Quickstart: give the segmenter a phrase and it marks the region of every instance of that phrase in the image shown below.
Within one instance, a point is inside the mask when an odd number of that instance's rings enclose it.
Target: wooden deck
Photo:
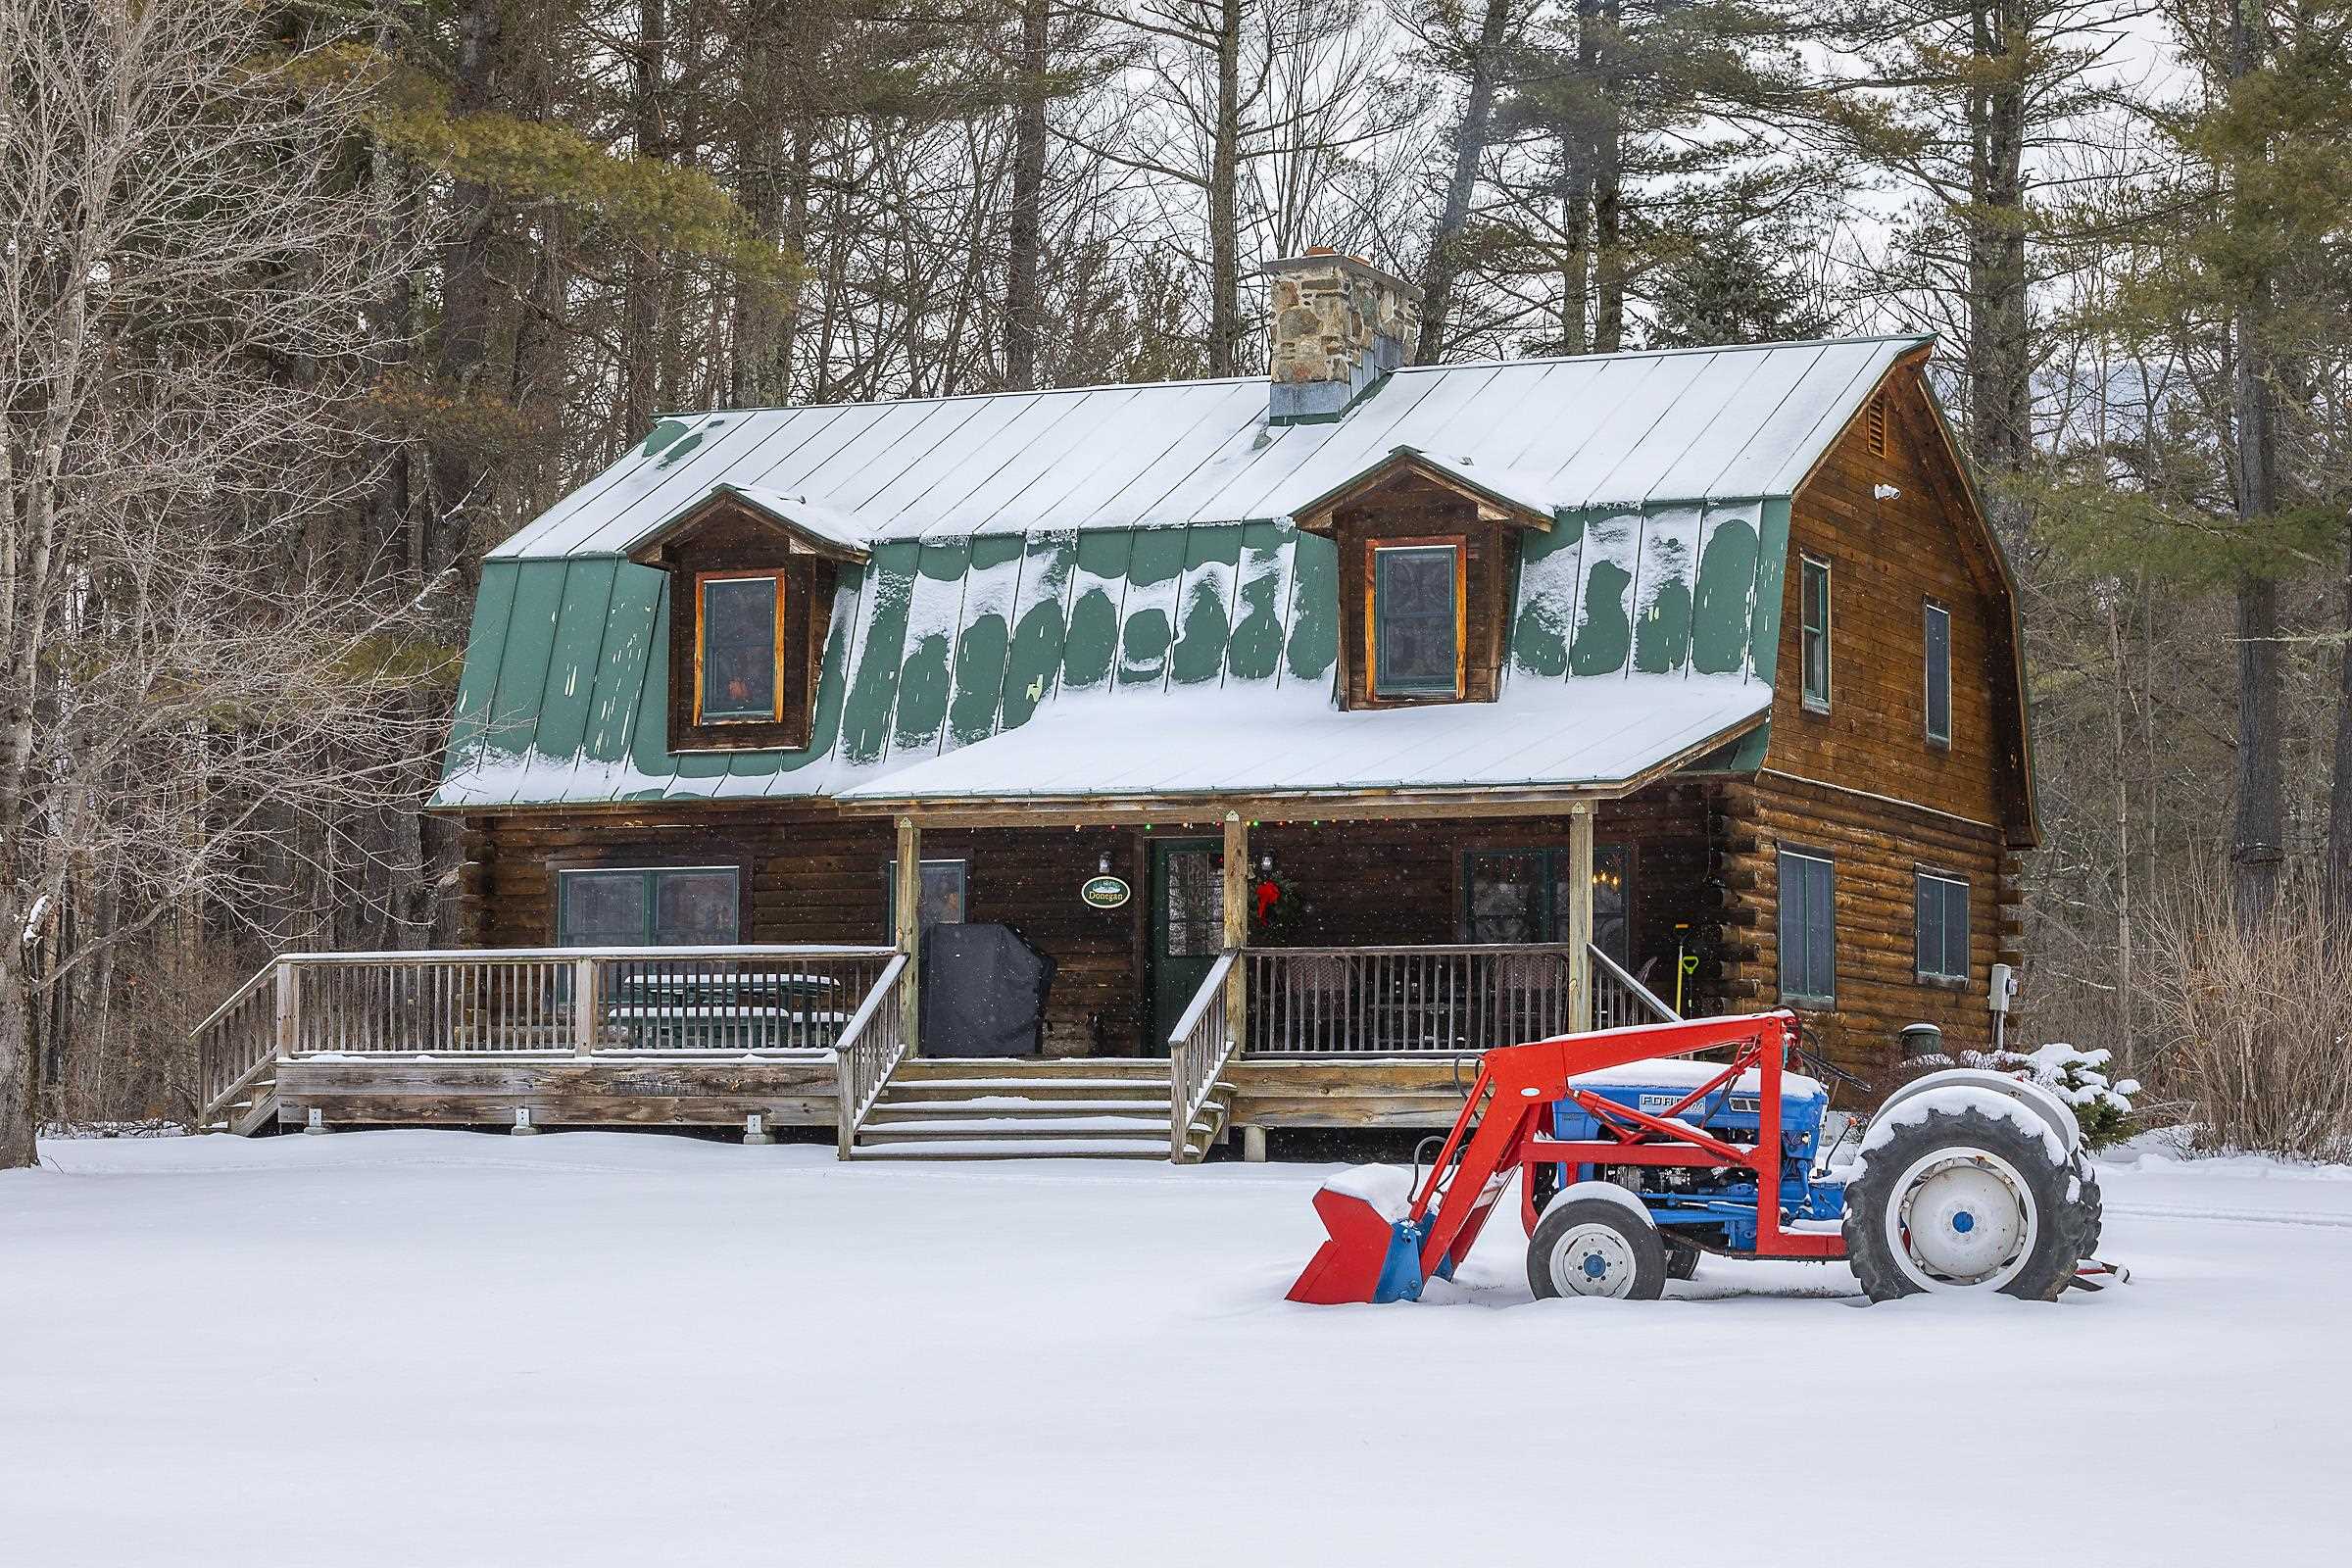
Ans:
[[[1581,1002],[1560,946],[1451,947],[1226,951],[1205,976],[1163,1055],[1090,1055],[953,1060],[921,1055],[914,1034],[913,962],[893,949],[793,947],[638,950],[471,950],[434,954],[285,956],[241,987],[195,1033],[209,1127],[246,1135],[273,1127],[735,1128],[757,1143],[783,1129],[831,1127],[842,1157],[966,1157],[1081,1152],[1198,1161],[1240,1129],[1439,1129],[1452,1123],[1485,1047],[1559,1032],[1575,1016],[1604,1027],[1667,1009],[1593,949],[1594,983]]]
[[[453,1054],[418,1059],[299,1057],[279,1065],[277,1125],[302,1128],[315,1110],[328,1129],[382,1126],[512,1127],[521,1109],[538,1128],[744,1127],[749,1116],[761,1115],[767,1128],[833,1128],[836,1120],[836,1071],[830,1060],[566,1057],[486,1059],[478,1055]],[[1269,1128],[1442,1128],[1450,1124],[1462,1101],[1451,1059],[1279,1060],[1244,1058],[1231,1062],[1224,1077],[1233,1089],[1229,1125]],[[1165,1073],[1166,1063],[1156,1058],[1020,1058],[1012,1064],[1026,1078],[1082,1082],[1104,1071]],[[1475,1064],[1464,1060],[1457,1081],[1466,1086]]]

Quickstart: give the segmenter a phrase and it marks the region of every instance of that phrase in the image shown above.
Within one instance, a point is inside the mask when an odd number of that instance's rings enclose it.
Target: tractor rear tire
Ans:
[[[2082,1252],[2080,1208],[2067,1200],[2072,1173],[2066,1161],[2052,1159],[2045,1142],[2002,1116],[1971,1108],[1933,1111],[1923,1120],[1898,1128],[1887,1142],[1870,1151],[1863,1176],[1847,1188],[1843,1230],[1849,1265],[1869,1299],[1883,1301],[1933,1291],[1988,1289],[2025,1299],[2055,1300],[2071,1281]]]
[[[1666,1250],[1654,1223],[1632,1205],[1603,1199],[1576,1199],[1552,1204],[1544,1214],[1531,1237],[1527,1256],[1528,1280],[1537,1298],[1584,1296],[1628,1299],[1658,1299],[1667,1278]]]
[[[2068,1218],[2074,1229],[2079,1254],[2082,1257],[2095,1256],[2103,1226],[2103,1197],[2099,1183],[2085,1152],[2079,1155],[2076,1170],[2080,1187],[2073,1202],[2068,1205]]]

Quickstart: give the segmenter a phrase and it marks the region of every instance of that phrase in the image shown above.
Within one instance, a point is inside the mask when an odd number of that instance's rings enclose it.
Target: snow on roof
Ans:
[[[1760,719],[1771,705],[1771,687],[1737,675],[1687,677],[1677,673],[1607,681],[1521,681],[1510,684],[1495,704],[1446,704],[1396,710],[1341,710],[1319,685],[1292,684],[1239,703],[1220,686],[1165,693],[1149,702],[1103,694],[1060,701],[1023,726],[932,759],[890,769],[838,792],[844,801],[881,802],[1040,798],[1168,798],[1206,794],[1276,797],[1365,790],[1437,791],[1612,786],[1719,743]]]
[[[1334,422],[1278,426],[1267,423],[1267,383],[1261,377],[770,410],[723,411],[666,419],[639,446],[489,553],[492,561],[612,556],[722,483],[825,510],[831,529],[858,543],[1283,519],[1401,445],[1437,455],[1514,498],[1539,497],[1554,510],[1787,496],[1896,360],[1932,340],[1903,336],[1400,368]]]
[[[808,536],[862,560],[869,541],[857,516],[817,500],[761,486],[723,482],[682,503],[623,546],[622,554],[634,554],[714,494],[729,494]]]

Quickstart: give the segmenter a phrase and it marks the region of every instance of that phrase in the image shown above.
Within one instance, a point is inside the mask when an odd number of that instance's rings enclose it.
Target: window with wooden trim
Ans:
[[[969,861],[961,858],[942,859],[925,858],[919,861],[918,931],[939,924],[962,923],[966,917]],[[896,931],[897,863],[894,858],[885,862],[885,932]]]
[[[1835,906],[1834,861],[1827,855],[1782,848],[1778,857],[1779,939],[1780,991],[1783,1000],[1828,1005],[1835,1004]]]
[[[694,722],[699,725],[733,723],[773,723],[781,721],[786,681],[784,629],[787,590],[783,571],[700,572],[695,575],[696,607]]]
[[[1470,850],[1464,853],[1462,940],[1481,945],[1554,943],[1568,941],[1569,902],[1572,891],[1572,860],[1566,848]],[[1592,943],[1622,966],[1632,965],[1633,846],[1625,843],[1599,843],[1594,846],[1592,873]]]
[[[1465,551],[1459,540],[1414,540],[1369,544],[1367,647],[1371,650],[1371,687],[1376,698],[1458,698],[1463,694],[1466,630]]]
[[[1963,879],[1924,870],[1915,873],[1916,942],[1916,974],[1922,982],[1965,984],[1970,976],[1969,941],[1970,937],[1969,883]]]
[[[1802,707],[1812,711],[1827,712],[1831,708],[1832,682],[1831,637],[1832,633],[1832,573],[1829,562],[1803,556],[1800,566],[1800,651]]]
[[[741,940],[741,870],[734,866],[667,866],[563,870],[558,871],[557,944],[564,947],[729,946]]]
[[[1948,746],[1951,739],[1951,662],[1950,653],[1951,617],[1948,609],[1931,600],[1925,603],[1923,620],[1925,730],[1927,740],[1934,745]]]

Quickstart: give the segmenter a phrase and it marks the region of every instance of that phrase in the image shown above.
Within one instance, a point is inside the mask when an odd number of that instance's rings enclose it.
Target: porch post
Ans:
[[[1590,950],[1593,932],[1592,879],[1594,857],[1594,822],[1591,806],[1580,803],[1571,808],[1569,855],[1571,862],[1568,895],[1569,987],[1569,1030],[1582,1031],[1592,1027],[1592,967]]]
[[[920,874],[921,833],[917,822],[909,814],[897,817],[894,876],[894,943],[906,959],[900,987],[901,1028],[908,1055],[918,1054],[919,998]]]
[[[1224,818],[1222,868],[1223,915],[1222,948],[1235,953],[1247,946],[1250,877],[1247,824],[1232,810]],[[1246,1018],[1246,964],[1237,959],[1228,970],[1225,991],[1228,1038],[1238,1048],[1244,1037]]]

